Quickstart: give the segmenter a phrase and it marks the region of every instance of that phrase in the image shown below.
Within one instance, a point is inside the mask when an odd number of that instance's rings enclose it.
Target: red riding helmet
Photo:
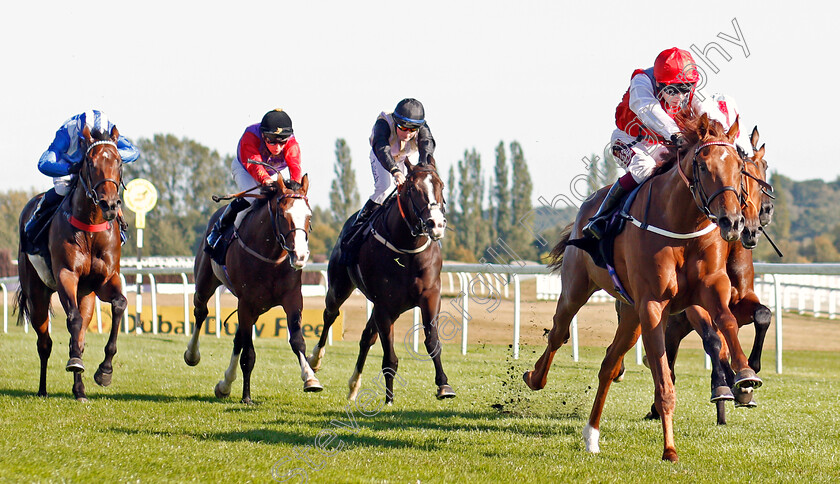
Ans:
[[[699,75],[697,71],[696,64],[691,54],[687,51],[675,47],[662,51],[657,57],[654,64],[654,77],[659,84],[696,84],[699,80]]]

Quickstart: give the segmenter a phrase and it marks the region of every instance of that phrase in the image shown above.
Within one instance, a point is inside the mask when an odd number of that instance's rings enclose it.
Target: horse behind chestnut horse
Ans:
[[[50,299],[56,291],[67,316],[67,328],[70,333],[69,358],[65,368],[74,375],[73,394],[78,401],[87,401],[82,375],[85,369],[83,359],[86,331],[91,319],[96,296],[112,305],[112,320],[109,338],[105,348],[105,357],[94,375],[95,382],[103,387],[110,384],[113,371],[112,361],[117,349],[116,343],[120,325],[127,303],[122,291],[120,272],[121,239],[116,219],[120,204],[119,189],[122,184],[122,160],[117,150],[118,130],[114,126],[110,133],[97,130],[93,132],[86,126],[83,131],[85,156],[75,185],[59,206],[48,228],[49,258],[27,254],[20,250],[18,257],[20,286],[16,299],[19,321],[26,316],[37,333],[37,347],[41,364],[38,396],[47,396],[46,381],[47,364],[52,348],[49,326]],[[24,236],[24,228],[43,193],[29,201],[22,211],[19,223],[21,241]]]
[[[369,349],[380,337],[383,350],[382,370],[386,388],[385,402],[390,405],[393,400],[393,382],[397,372],[398,359],[394,350],[394,322],[404,311],[419,306],[422,315],[426,349],[435,367],[436,398],[441,399],[455,397],[455,392],[449,385],[440,358],[441,349],[436,322],[440,309],[440,274],[442,263],[440,248],[437,241],[444,236],[446,221],[444,217],[443,183],[437,172],[434,161],[430,158],[430,164],[410,166],[405,182],[394,197],[390,198],[370,219],[370,235],[359,248],[358,261],[351,266],[343,265],[341,254],[341,240],[347,237],[349,228],[355,219],[355,214],[347,220],[330,258],[328,268],[328,289],[324,314],[324,327],[318,344],[310,358],[310,363],[315,370],[320,368],[325,349],[327,332],[339,313],[339,309],[356,287],[374,304],[372,313],[361,335],[359,355],[349,385],[348,399],[354,402],[361,386],[361,376]]]
[[[664,439],[663,459],[673,461],[678,459],[674,441],[673,416],[676,398],[665,351],[664,328],[668,315],[696,304],[706,308],[717,327],[723,330],[733,356],[732,367],[737,374],[736,381],[741,385],[751,385],[757,378],[750,368],[737,340],[737,322],[728,307],[731,294],[731,285],[726,270],[726,258],[717,251],[705,251],[696,238],[710,230],[719,230],[719,236],[726,241],[737,241],[744,226],[739,193],[743,163],[733,144],[738,128],[737,120],[727,133],[718,123],[710,123],[706,114],[692,120],[681,114],[677,118],[688,141],[688,150],[660,175],[652,177],[640,188],[639,197],[644,197],[629,210],[635,222],[617,236],[614,242],[615,277],[622,282],[632,303],[622,305],[618,328],[599,372],[599,385],[589,420],[582,433],[588,452],[599,452],[600,420],[610,384],[619,375],[622,358],[641,334],[650,365],[655,387],[655,405],[661,416]],[[573,238],[580,237],[582,227],[597,207],[591,198],[581,208],[575,222],[566,228],[551,255],[553,268],[561,271],[562,287],[547,348],[532,370],[524,374],[525,383],[534,391],[545,387],[551,362],[557,350],[569,337],[569,326],[574,315],[598,288],[605,289],[618,299],[622,298],[609,271],[596,265],[588,253],[568,242]]]
[[[251,404],[250,380],[255,361],[252,329],[259,316],[273,307],[281,305],[287,317],[291,348],[301,368],[301,374],[305,392],[317,392],[323,388],[306,360],[306,351],[301,329],[301,320],[303,301],[301,290],[301,271],[309,258],[308,237],[312,215],[307,196],[309,185],[308,175],[304,175],[301,183],[279,179],[277,192],[268,198],[258,201],[242,221],[226,253],[224,267],[217,264],[204,249],[206,238],[202,242],[195,261],[195,286],[194,303],[195,327],[184,356],[185,362],[191,366],[198,365],[200,358],[198,337],[208,313],[207,304],[217,287],[223,284],[238,298],[238,327],[235,334],[233,351],[228,368],[213,390],[217,398],[225,398],[230,395],[232,382],[236,379],[238,364],[243,372],[242,403]],[[222,212],[222,207],[211,217],[207,229],[208,233]]]

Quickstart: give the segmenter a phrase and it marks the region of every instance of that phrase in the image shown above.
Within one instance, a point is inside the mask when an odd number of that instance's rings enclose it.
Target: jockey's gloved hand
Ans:
[[[278,189],[278,185],[275,181],[271,181],[263,184],[260,188],[260,194],[266,197],[270,197],[276,194]]]
[[[685,136],[681,133],[676,133],[671,136],[670,141],[676,148],[680,149],[684,147],[687,143]]]
[[[406,178],[404,174],[400,171],[396,171],[392,173],[396,185],[401,185],[405,182]]]
[[[68,169],[68,174],[78,174],[80,171],[82,166],[81,162],[77,163],[71,164],[70,165]]]

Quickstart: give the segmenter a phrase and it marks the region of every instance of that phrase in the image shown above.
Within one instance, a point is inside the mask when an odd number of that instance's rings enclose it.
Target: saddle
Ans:
[[[221,266],[225,266],[226,253],[237,234],[235,224],[232,224],[222,232],[221,237],[215,249],[206,244],[204,245],[204,249],[208,254],[212,260]]]
[[[358,255],[362,244],[371,236],[373,229],[373,223],[384,215],[385,209],[396,195],[392,194],[361,226],[355,227],[352,225],[348,227],[346,232],[342,238],[342,243],[337,246],[340,251],[339,261],[342,265],[351,266],[358,262]]]
[[[628,302],[633,302],[622,285],[614,269],[614,241],[623,230],[629,217],[629,211],[644,182],[630,192],[614,210],[608,214],[608,224],[603,238],[599,240],[586,237],[570,240],[568,244],[584,250],[591,256],[596,265],[607,270],[614,282],[616,291]],[[650,197],[647,202],[650,203]]]

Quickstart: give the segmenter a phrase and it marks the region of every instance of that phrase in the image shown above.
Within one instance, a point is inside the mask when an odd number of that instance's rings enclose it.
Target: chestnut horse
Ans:
[[[300,368],[305,392],[317,392],[323,388],[307,362],[305,344],[301,329],[303,299],[301,291],[301,271],[309,257],[308,242],[311,214],[307,196],[309,185],[308,175],[304,175],[300,183],[278,179],[278,191],[265,200],[259,200],[242,221],[225,256],[225,266],[218,265],[204,249],[206,236],[199,248],[194,267],[195,283],[194,305],[195,327],[184,356],[185,362],[192,367],[200,362],[199,339],[201,328],[208,314],[208,303],[217,287],[223,284],[237,297],[238,324],[229,366],[213,390],[217,398],[227,398],[231,392],[231,385],[237,375],[237,364],[241,367],[243,378],[242,403],[251,404],[250,381],[256,358],[252,335],[252,329],[259,316],[275,306],[282,306],[286,314],[291,347]],[[208,234],[224,208],[221,208],[211,217],[207,229]]]
[[[582,433],[588,452],[599,452],[600,420],[610,383],[619,375],[622,356],[631,348],[641,334],[648,357],[655,386],[655,405],[661,416],[664,438],[663,459],[673,461],[678,459],[674,441],[673,420],[675,393],[665,352],[664,327],[669,314],[680,312],[691,305],[701,305],[707,309],[717,327],[723,330],[732,353],[732,367],[738,374],[735,380],[746,386],[757,379],[747,363],[736,337],[737,321],[728,307],[731,295],[731,285],[726,272],[726,258],[719,251],[709,250],[695,238],[681,238],[700,233],[705,229],[719,230],[719,235],[726,241],[737,241],[744,226],[739,193],[743,163],[733,144],[738,128],[737,120],[727,133],[718,123],[710,123],[707,114],[691,120],[681,114],[677,118],[690,147],[683,158],[679,157],[666,172],[649,179],[640,192],[650,200],[650,211],[641,203],[633,206],[629,213],[636,219],[681,237],[664,236],[642,228],[628,226],[615,240],[614,250],[616,274],[635,304],[622,305],[618,328],[599,372],[599,385],[589,420]],[[571,319],[595,291],[601,288],[620,298],[609,273],[596,265],[587,252],[568,244],[572,236],[580,236],[582,227],[598,206],[591,199],[583,204],[574,223],[567,227],[551,254],[553,270],[561,270],[562,287],[547,348],[532,370],[524,374],[525,383],[534,391],[545,387],[550,365],[556,351],[569,337]]]
[[[341,263],[341,242],[355,219],[355,214],[348,219],[331,255],[328,266],[328,289],[324,314],[324,328],[319,342],[309,360],[313,368],[319,370],[325,350],[327,332],[339,313],[340,307],[356,287],[373,303],[373,311],[361,335],[360,350],[353,374],[349,381],[349,400],[354,401],[361,387],[361,376],[369,348],[380,338],[384,353],[382,367],[386,385],[386,404],[393,402],[393,381],[397,371],[398,359],[395,353],[393,324],[400,314],[414,307],[419,307],[422,315],[426,349],[434,363],[438,399],[455,397],[455,393],[449,385],[440,358],[441,350],[436,322],[440,309],[440,273],[442,261],[438,240],[443,237],[446,225],[444,214],[443,183],[438,174],[432,158],[429,164],[410,167],[406,179],[395,197],[391,197],[371,219],[372,233],[361,245],[357,263],[350,267]]]
[[[744,182],[742,186],[746,220],[758,220],[757,231],[748,221],[742,234],[741,243],[717,241],[718,244],[728,244],[727,272],[732,284],[732,299],[729,306],[738,322],[738,328],[754,322],[756,327],[754,342],[748,361],[750,366],[757,374],[761,368],[760,362],[764,341],[771,322],[771,311],[761,303],[754,291],[754,270],[751,250],[756,244],[759,230],[770,223],[774,207],[771,196],[772,188],[766,181],[767,163],[764,159],[765,147],[755,148],[758,143],[759,132],[755,127],[750,138],[755,152],[751,158],[746,158]],[[712,400],[717,405],[717,424],[726,424],[724,400],[735,400],[735,405],[741,407],[756,407],[752,390],[759,385],[742,387],[734,386],[734,374],[728,364],[729,353],[724,341],[718,355],[711,354],[714,364],[717,357],[725,373],[724,382],[712,375]],[[691,308],[683,313],[671,316],[668,321],[665,334],[668,362],[674,379],[674,366],[680,341],[698,326],[698,321],[706,317],[699,308]],[[646,418],[659,418],[654,405]],[[731,387],[734,394],[726,390]],[[704,345],[708,344],[704,336]]]
[[[74,374],[73,395],[79,401],[87,401],[82,375],[85,369],[82,359],[85,345],[85,334],[91,319],[96,297],[111,304],[112,320],[109,339],[105,347],[105,357],[94,375],[95,382],[103,387],[110,384],[113,371],[112,359],[117,350],[116,341],[127,302],[122,293],[120,274],[121,241],[116,217],[121,204],[119,189],[122,184],[122,160],[117,150],[118,130],[114,126],[110,133],[90,129],[86,126],[82,133],[84,138],[81,148],[86,151],[81,168],[72,191],[62,201],[49,227],[49,267],[46,259],[39,255],[29,255],[20,250],[18,257],[20,286],[16,300],[20,320],[25,316],[31,323],[37,334],[37,347],[41,362],[38,396],[46,396],[46,369],[52,346],[49,330],[50,299],[56,291],[67,316],[67,327],[70,334],[69,355],[66,370]],[[41,194],[29,201],[22,211],[19,223],[20,234],[23,241],[25,224],[34,211]]]

